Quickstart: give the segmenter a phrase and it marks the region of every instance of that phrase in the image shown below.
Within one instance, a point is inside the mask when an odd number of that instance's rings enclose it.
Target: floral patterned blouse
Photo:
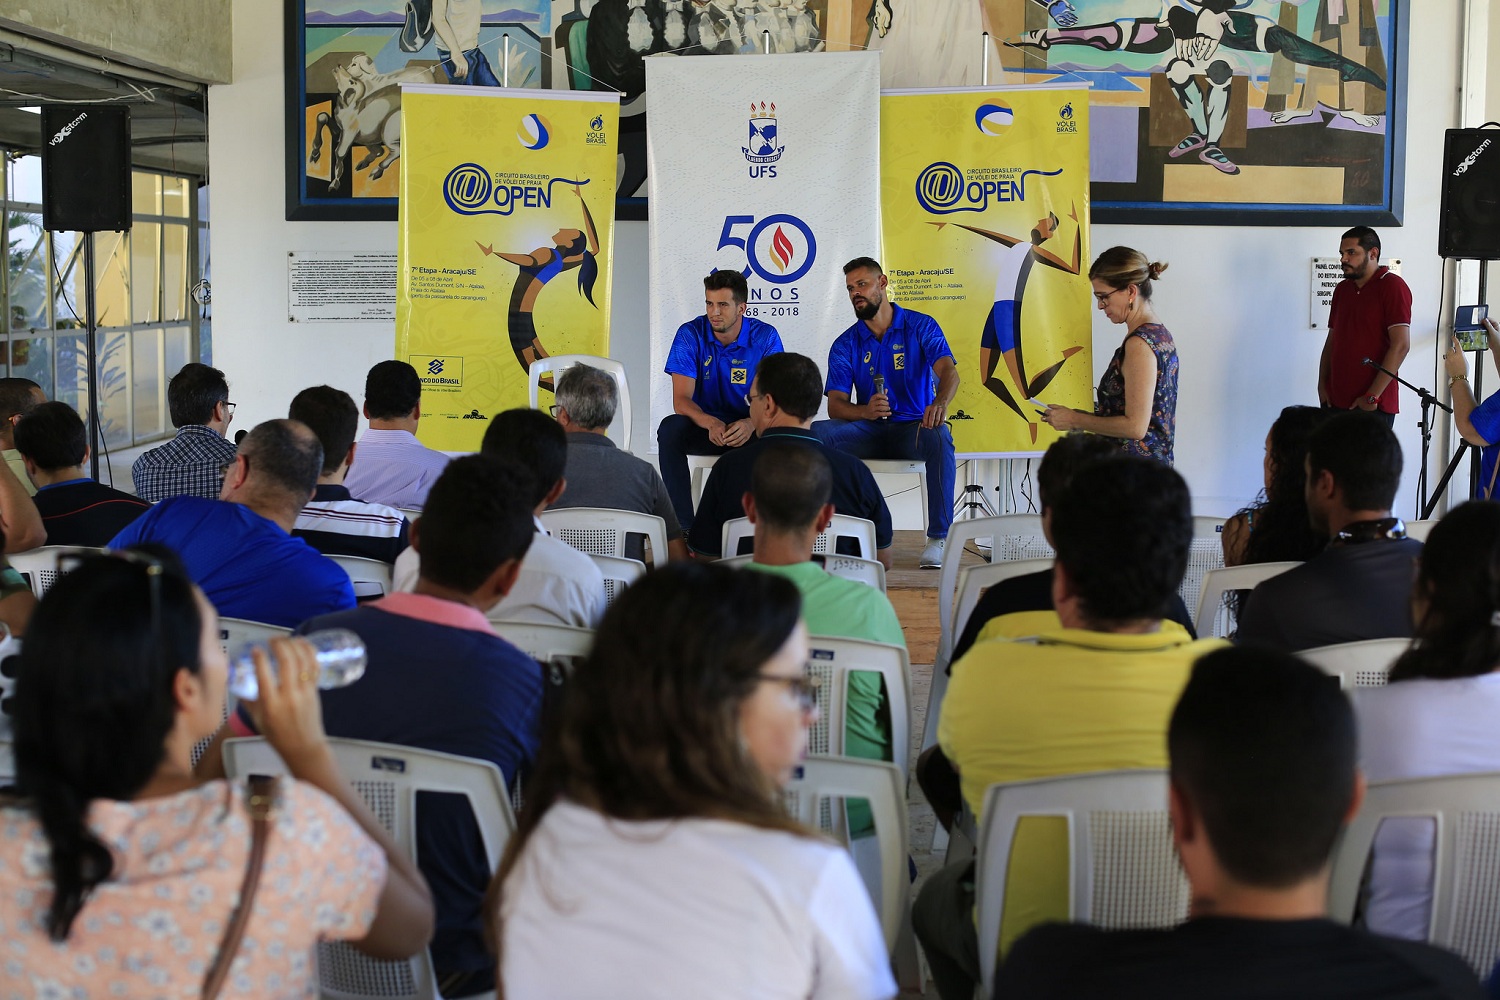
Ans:
[[[1132,336],[1141,338],[1157,358],[1157,374],[1150,418],[1145,437],[1141,441],[1121,439],[1121,446],[1127,453],[1157,459],[1169,465],[1174,462],[1173,447],[1178,389],[1179,360],[1174,341],[1166,328],[1157,322],[1142,325],[1128,335],[1115,352],[1098,385],[1098,399],[1094,413],[1101,416],[1119,416],[1125,414],[1125,384],[1123,372],[1125,345]]]
[[[0,998],[143,997],[198,998],[242,886],[251,841],[245,784],[218,781],[171,796],[133,802],[96,800],[89,811],[89,826],[114,855],[115,871],[87,897],[66,941],[54,944],[45,933],[45,917],[51,898],[48,842],[31,810],[17,807],[0,808]],[[317,995],[313,945],[320,939],[358,939],[368,932],[387,874],[383,852],[335,801],[317,789],[283,777],[253,912],[220,998],[303,998]]]

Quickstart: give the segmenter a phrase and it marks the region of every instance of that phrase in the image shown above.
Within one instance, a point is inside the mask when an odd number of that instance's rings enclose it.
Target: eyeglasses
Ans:
[[[1099,304],[1103,304],[1109,300],[1113,295],[1126,290],[1117,288],[1107,293],[1093,293],[1094,297]]]
[[[563,408],[562,405],[554,404],[548,407],[551,416],[555,419]]]
[[[248,455],[241,451],[232,459],[219,467],[219,474],[221,479],[227,476],[229,472],[235,465],[237,461],[243,459],[247,473],[250,465],[250,460]]]
[[[811,712],[818,706],[818,693],[822,685],[822,678],[814,673],[791,677],[767,674],[757,674],[760,681],[785,684],[789,693],[797,700],[800,710],[804,712]]]
[[[760,393],[747,393],[742,396],[744,401],[747,406],[753,405],[754,400],[762,398],[766,398],[768,394]]]
[[[226,409],[226,417],[232,417],[236,408],[236,403],[226,400],[224,404]]]

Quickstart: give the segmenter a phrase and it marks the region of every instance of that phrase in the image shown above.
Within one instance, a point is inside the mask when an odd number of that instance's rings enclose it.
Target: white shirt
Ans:
[[[489,613],[489,618],[545,624],[558,624],[592,629],[597,627],[605,609],[606,601],[603,574],[588,555],[547,534],[538,519],[537,532],[523,560],[518,578],[510,593]],[[393,586],[396,591],[413,592],[419,575],[419,559],[417,551],[408,547],[397,558],[393,568]]]
[[[1380,688],[1357,689],[1354,694],[1363,771],[1370,783],[1500,770],[1500,672],[1467,678],[1406,680]],[[1431,906],[1435,836],[1434,822],[1422,819],[1387,819],[1376,832],[1365,923],[1375,933],[1416,940],[1427,940]]]
[[[717,1000],[779,1000],[888,998],[897,992],[880,928],[866,890],[846,850],[822,840],[720,820],[622,821],[561,801],[547,812],[505,883],[502,895],[503,975],[507,996],[514,1000],[609,997],[618,1000],[713,997]]]
[[[421,508],[427,494],[450,460],[450,456],[425,447],[413,434],[404,430],[385,430],[370,428],[361,437],[353,460],[343,483],[355,499],[401,508]]]

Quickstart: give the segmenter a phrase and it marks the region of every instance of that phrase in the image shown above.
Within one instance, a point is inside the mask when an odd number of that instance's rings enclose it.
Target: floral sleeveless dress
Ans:
[[[1125,415],[1125,385],[1123,370],[1125,345],[1132,336],[1141,338],[1153,352],[1157,361],[1157,375],[1150,419],[1145,437],[1139,441],[1121,439],[1121,448],[1129,454],[1157,459],[1169,465],[1174,462],[1173,448],[1178,390],[1179,360],[1174,341],[1168,330],[1157,322],[1142,325],[1126,337],[1114,354],[1098,385],[1098,399],[1094,413],[1103,416]]]

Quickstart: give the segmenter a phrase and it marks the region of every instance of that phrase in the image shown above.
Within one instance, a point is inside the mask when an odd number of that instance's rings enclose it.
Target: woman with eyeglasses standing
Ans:
[[[274,675],[262,650],[254,654],[261,698],[246,704],[293,776],[252,792],[244,783],[196,780],[190,762],[192,747],[220,726],[228,675],[215,610],[168,552],[126,551],[87,558],[50,588],[30,621],[15,690],[15,751],[19,797],[0,800],[0,981],[36,996],[133,996],[308,997],[316,991],[312,947],[318,940],[346,940],[373,957],[404,959],[427,945],[434,913],[426,884],[339,774],[323,735],[312,647],[305,640],[273,639]]]
[[[847,852],[788,817],[779,792],[802,758],[817,702],[804,673],[808,642],[795,586],[780,577],[711,565],[675,563],[634,583],[605,614],[592,654],[571,677],[556,724],[545,739],[516,835],[510,841],[491,893],[501,971],[500,995],[510,1000],[561,997],[853,998],[889,997],[896,993],[882,935],[869,898]]]
[[[1078,430],[1119,438],[1126,453],[1153,458],[1172,465],[1179,364],[1177,350],[1168,329],[1158,321],[1151,300],[1154,282],[1167,268],[1168,264],[1150,261],[1142,252],[1118,245],[1102,253],[1090,267],[1089,276],[1098,307],[1112,323],[1126,325],[1126,337],[1113,356],[1098,385],[1098,400],[1092,413],[1051,404],[1041,418],[1053,428],[1064,432]]]

